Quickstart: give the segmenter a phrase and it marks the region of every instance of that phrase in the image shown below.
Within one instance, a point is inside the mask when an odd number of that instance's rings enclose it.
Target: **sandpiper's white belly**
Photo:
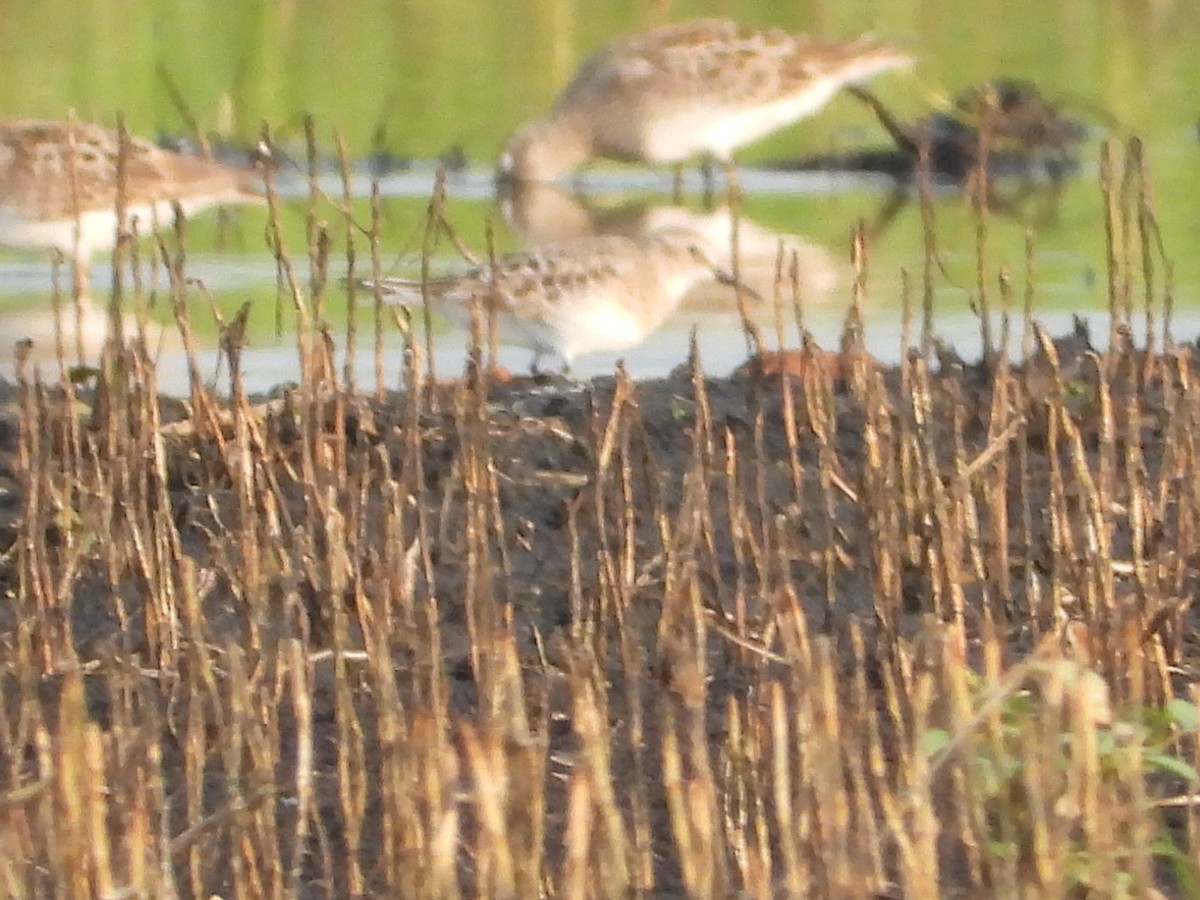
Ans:
[[[677,111],[647,116],[642,125],[641,134],[644,156],[652,162],[673,162],[706,153],[723,160],[729,160],[735,150],[815,112],[825,105],[839,86],[835,81],[825,85],[811,85],[804,91],[774,101],[741,107],[735,106],[706,107],[701,104]]]
[[[497,344],[525,348],[539,354],[557,354],[569,363],[578,355],[593,352],[615,352],[637,345],[648,335],[647,323],[637,315],[624,291],[605,286],[579,292],[560,302],[543,306],[530,304],[518,310],[507,308],[497,310],[494,319]],[[470,324],[470,312],[466,297],[450,295],[441,301],[435,300],[434,307],[466,331]],[[482,325],[486,343],[487,315],[484,309]]]
[[[551,341],[551,346],[568,362],[578,355],[593,352],[611,352],[623,350],[638,344],[646,338],[649,330],[647,321],[632,308],[631,303],[650,302],[653,298],[634,298],[625,296],[624,290],[596,289],[584,293],[557,308],[539,324]]]
[[[73,254],[75,243],[75,223],[69,219],[33,219],[22,216],[9,205],[0,204],[0,245],[25,250],[57,249],[68,255]],[[112,242],[114,215],[84,214],[80,221],[80,242],[90,245],[96,233],[104,224],[102,219],[107,219],[108,241]]]
[[[74,256],[77,245],[83,258],[98,250],[112,248],[116,242],[116,212],[108,209],[84,211],[78,218],[79,231],[77,244],[75,218],[40,219],[23,216],[11,205],[0,203],[0,245],[23,250],[57,250],[68,256]],[[161,201],[154,204],[141,204],[128,208],[129,220],[136,221],[139,234],[147,234],[153,229],[174,220],[170,201]]]

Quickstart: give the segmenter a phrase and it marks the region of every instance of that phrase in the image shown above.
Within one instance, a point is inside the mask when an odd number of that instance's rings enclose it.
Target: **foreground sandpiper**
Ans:
[[[911,63],[910,56],[866,36],[846,43],[792,35],[778,29],[753,30],[727,20],[706,19],[664,26],[613,41],[586,59],[545,118],[527,125],[515,134],[500,158],[499,176],[517,180],[552,180],[597,156],[634,162],[669,163],[704,154],[724,164],[731,174],[733,151],[820,109],[843,85],[859,82],[881,72]]]
[[[86,294],[88,265],[94,252],[111,249],[116,245],[119,137],[116,131],[89,124],[53,121],[13,120],[0,122],[0,244],[21,249],[56,249],[75,262],[76,289]],[[173,204],[177,202],[186,216],[213,205],[260,201],[258,173],[198,157],[164,150],[146,141],[130,137],[125,172],[126,213],[144,232],[173,220]]]
[[[735,217],[737,221],[738,276],[744,288],[765,298],[775,293],[776,267],[782,248],[785,276],[795,258],[800,285],[809,301],[828,296],[837,286],[848,286],[852,275],[848,265],[819,243],[800,234],[784,232],[766,226],[726,204],[699,209],[682,205],[623,198],[615,202],[605,202],[605,198],[571,193],[563,185],[541,182],[515,182],[502,185],[498,195],[498,209],[508,228],[527,245],[535,246],[554,241],[572,240],[608,234],[636,238],[667,229],[688,230],[699,236],[711,251],[710,258],[721,269],[733,271],[732,241]],[[685,301],[688,307],[729,308],[734,295],[724,286],[716,282],[689,292]]]
[[[494,268],[486,263],[459,275],[429,280],[428,289],[432,307],[463,326],[470,321],[472,304],[477,304],[482,316],[495,322],[498,342],[534,351],[533,370],[545,354],[558,354],[567,370],[577,354],[599,351],[619,351],[636,345],[658,326],[694,286],[707,280],[731,280],[713,264],[707,243],[693,232],[672,228],[641,237],[603,236],[551,244],[501,257]],[[384,279],[380,284],[381,292],[401,303],[421,303],[421,281],[408,279]]]

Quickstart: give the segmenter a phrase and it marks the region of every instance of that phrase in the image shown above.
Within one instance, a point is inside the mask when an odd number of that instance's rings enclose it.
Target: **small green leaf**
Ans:
[[[951,743],[951,738],[947,730],[934,728],[927,731],[924,736],[924,750],[927,758],[933,758]]]
[[[1196,861],[1188,854],[1184,852],[1172,841],[1164,835],[1160,835],[1152,844],[1152,851],[1158,857],[1167,860],[1172,868],[1181,891],[1181,896],[1192,897],[1200,896],[1200,871],[1198,871]]]
[[[1180,699],[1171,699],[1165,706],[1166,711],[1172,721],[1181,729],[1187,731],[1195,731],[1200,729],[1200,711],[1194,703]]]
[[[989,841],[986,845],[987,852],[994,858],[1006,860],[1013,860],[1018,858],[1019,854],[1019,849],[1012,841]]]
[[[1176,757],[1159,753],[1147,753],[1145,757],[1147,764],[1162,772],[1173,774],[1184,779],[1193,784],[1200,782],[1200,776],[1191,765]]]

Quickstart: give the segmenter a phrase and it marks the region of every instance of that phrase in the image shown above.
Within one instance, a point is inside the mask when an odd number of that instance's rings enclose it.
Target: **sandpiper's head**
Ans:
[[[683,226],[668,226],[653,230],[642,238],[643,243],[662,259],[676,266],[712,272],[718,271],[718,266],[715,260],[715,252],[709,241],[697,231]]]
[[[684,292],[699,283],[709,280],[736,287],[750,296],[758,298],[758,293],[735,278],[718,260],[728,255],[720,253],[707,238],[695,230],[680,226],[669,226],[652,231],[642,239],[659,270],[660,277],[668,280]]]
[[[531,123],[518,130],[509,141],[500,157],[497,169],[497,178],[508,181],[551,181],[577,167],[592,155],[591,139],[582,123],[574,119],[551,118]]]
[[[727,277],[714,260],[714,250],[706,239],[691,229],[679,227],[669,227],[653,231],[640,240],[650,260],[657,270],[659,278],[673,291],[682,294],[698,283],[711,279],[721,281]]]

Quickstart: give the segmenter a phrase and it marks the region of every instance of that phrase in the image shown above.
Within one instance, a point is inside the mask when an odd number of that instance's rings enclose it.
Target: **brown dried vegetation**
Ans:
[[[1193,350],[1169,339],[1169,291],[1136,144],[1119,179],[1104,171],[1110,213],[1112,341],[1096,353],[1080,338],[1050,342],[1025,313],[1026,361],[1009,366],[1011,284],[999,277],[999,340],[983,365],[933,364],[930,328],[897,368],[882,368],[862,352],[853,330],[836,358],[805,346],[808,363],[761,366],[736,379],[705,379],[698,358],[663,382],[493,383],[477,350],[461,383],[437,384],[411,330],[402,392],[362,391],[339,375],[323,318],[330,235],[313,210],[307,287],[273,231],[270,237],[297,320],[300,384],[252,402],[240,384],[238,321],[224,328],[230,399],[219,403],[194,370],[187,402],[161,401],[143,343],[111,344],[91,385],[22,370],[2,436],[14,504],[0,560],[0,893],[16,896],[786,897],[1133,896],[1194,890],[1200,826],[1188,768],[1196,763],[1194,597],[1200,572],[1200,374]],[[191,343],[182,241],[160,240],[181,335]],[[982,208],[978,302],[985,317],[990,289]],[[141,284],[116,280],[113,300],[142,308]],[[351,283],[364,234],[345,216]],[[1131,338],[1136,291],[1147,322],[1141,350]]]

